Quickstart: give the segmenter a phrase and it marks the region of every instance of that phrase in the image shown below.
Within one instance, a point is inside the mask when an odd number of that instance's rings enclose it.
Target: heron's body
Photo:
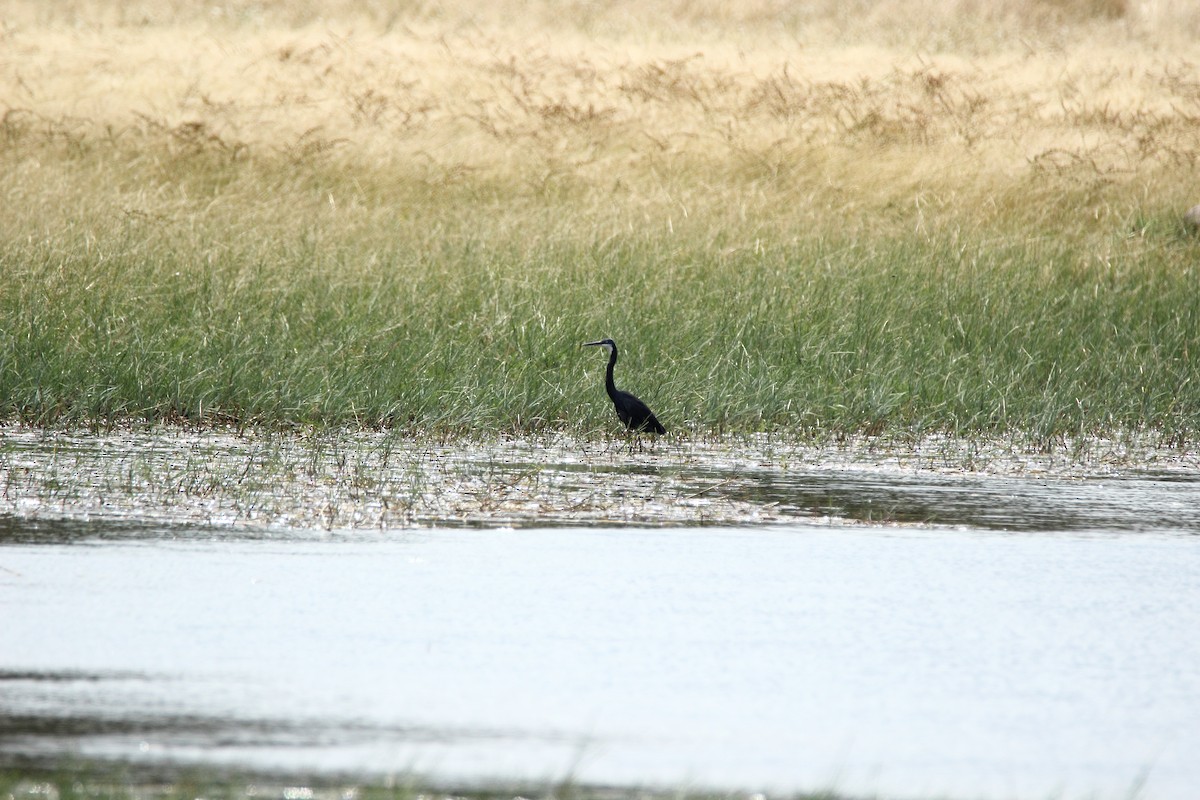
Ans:
[[[619,419],[628,429],[637,433],[646,432],[665,435],[666,430],[646,404],[634,395],[616,388],[613,375],[618,356],[616,344],[611,338],[587,343],[583,346],[602,346],[610,353],[606,371],[605,386],[608,395],[612,401]]]

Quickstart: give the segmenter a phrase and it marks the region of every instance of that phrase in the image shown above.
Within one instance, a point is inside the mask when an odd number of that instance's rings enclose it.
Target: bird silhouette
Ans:
[[[597,341],[584,343],[586,347],[597,346],[603,347],[610,353],[606,371],[605,388],[614,405],[617,415],[626,428],[636,433],[648,432],[658,434],[665,434],[666,430],[646,404],[634,395],[616,388],[613,375],[618,356],[617,346],[613,339],[608,338]]]

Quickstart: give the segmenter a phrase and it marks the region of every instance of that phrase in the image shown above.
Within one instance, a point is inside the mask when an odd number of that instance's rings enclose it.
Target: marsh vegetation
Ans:
[[[1200,148],[1200,17],[1190,3],[1042,0],[991,8],[978,3],[757,3],[473,4],[131,3],[84,0],[70,4],[10,3],[0,38],[0,407],[6,421],[105,427],[137,420],[254,426],[385,426],[427,434],[567,432],[588,438],[615,426],[600,388],[602,368],[578,344],[608,335],[622,341],[626,381],[672,429],[686,433],[773,431],[800,437],[884,433],[1055,437],[1152,431],[1173,443],[1194,441],[1200,419],[1198,242],[1180,220],[1195,196]]]

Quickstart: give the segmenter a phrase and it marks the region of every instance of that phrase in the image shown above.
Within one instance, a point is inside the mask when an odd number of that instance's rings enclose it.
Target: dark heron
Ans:
[[[610,353],[606,373],[605,388],[614,405],[617,415],[626,428],[636,433],[648,432],[658,434],[665,434],[666,430],[646,404],[631,393],[619,390],[615,386],[613,373],[618,357],[617,346],[611,338],[586,343],[582,346],[602,346]]]

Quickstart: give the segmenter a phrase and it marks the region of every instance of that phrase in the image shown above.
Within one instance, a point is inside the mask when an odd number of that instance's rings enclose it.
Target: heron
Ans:
[[[609,338],[597,341],[584,343],[585,347],[597,346],[605,348],[609,355],[606,373],[605,388],[614,405],[617,415],[626,428],[636,433],[648,432],[658,434],[665,434],[666,430],[646,404],[633,394],[617,389],[614,382],[613,371],[618,358],[618,350],[615,341]]]

